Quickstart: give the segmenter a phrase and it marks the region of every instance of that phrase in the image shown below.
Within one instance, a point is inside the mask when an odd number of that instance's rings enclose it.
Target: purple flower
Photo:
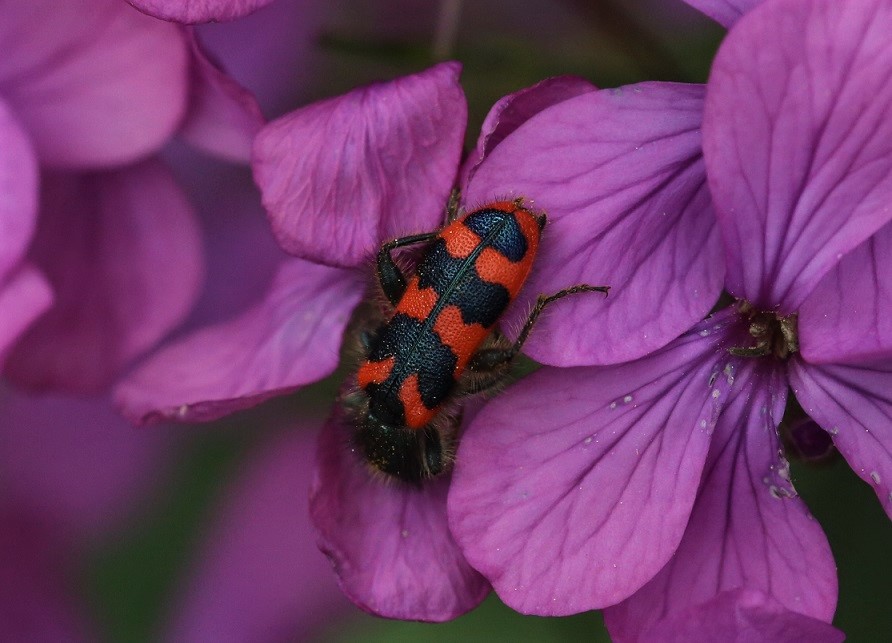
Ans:
[[[289,417],[286,431],[260,445],[234,477],[213,519],[207,527],[201,550],[164,627],[164,640],[209,640],[234,643],[250,640],[307,640],[314,630],[350,606],[338,590],[328,562],[316,546],[309,517],[307,493],[311,480],[318,422],[295,422]]]
[[[87,642],[96,639],[98,631],[86,616],[86,606],[76,599],[67,584],[67,574],[71,572],[72,562],[51,525],[40,519],[37,515],[14,506],[0,505],[0,545],[4,554],[0,559],[0,618],[4,624],[4,636],[10,640]]]
[[[33,266],[23,263],[23,258],[33,233],[36,215],[37,169],[30,144],[20,125],[7,107],[0,102],[0,213],[0,321],[0,367],[9,349],[23,331],[51,304],[52,296],[48,283]]]
[[[554,615],[620,604],[605,611],[608,626],[618,641],[653,640],[663,618],[684,626],[682,614],[704,610],[732,590],[753,591],[792,612],[825,622],[833,616],[837,591],[835,568],[826,538],[794,491],[777,433],[791,391],[806,412],[826,431],[857,473],[875,488],[888,514],[892,444],[889,349],[892,337],[883,315],[887,294],[892,184],[892,90],[885,81],[892,70],[892,51],[883,28],[892,19],[892,2],[768,1],[742,18],[730,32],[716,58],[707,87],[702,126],[705,166],[698,164],[693,182],[709,183],[726,256],[725,289],[738,300],[658,351],[620,366],[540,370],[490,403],[468,428],[461,445],[449,501],[450,524],[470,563],[485,575],[508,604],[523,612]],[[645,228],[630,246],[652,243],[654,232]],[[651,118],[668,118],[674,110],[665,108]],[[568,106],[569,102],[540,114],[539,119]],[[654,272],[676,270],[666,262]],[[602,199],[615,193],[606,185]],[[640,174],[659,174],[652,166]]]
[[[273,0],[192,0],[185,2],[178,0],[126,0],[138,9],[152,16],[165,20],[189,24],[219,21],[232,20],[249,14],[256,10],[269,4]]]
[[[335,370],[343,333],[354,307],[365,297],[373,257],[384,240],[435,229],[443,223],[445,203],[458,175],[466,108],[455,64],[443,64],[422,73],[311,105],[270,124],[256,139],[254,169],[275,234],[285,250],[300,257],[284,263],[264,301],[230,322],[203,330],[161,351],[117,388],[117,398],[125,413],[138,423],[162,419],[209,420],[291,391]],[[605,173],[580,176],[577,157],[561,158],[540,141],[515,157],[518,167],[536,168],[543,182],[578,179],[572,189],[555,189],[534,202],[551,217],[532,286],[524,292],[507,325],[510,331],[534,296],[580,282],[609,283],[620,274],[628,289],[617,301],[579,297],[545,320],[528,343],[534,357],[555,364],[600,362],[634,357],[663,344],[705,314],[721,288],[721,251],[703,181],[689,183],[691,163],[698,164],[699,136],[689,126],[700,112],[696,95],[678,117],[643,127],[647,134],[666,137],[669,160],[663,177],[638,185],[624,177],[634,166],[637,140],[616,124],[606,134],[614,143],[602,159],[588,162],[595,168],[616,155],[625,160]],[[445,506],[449,476],[427,483],[421,492],[374,479],[348,446],[350,430],[338,409],[323,431],[311,507],[322,547],[334,561],[344,592],[364,609],[392,617],[431,620],[449,619],[475,606],[488,591],[488,584],[464,561],[447,528]],[[468,206],[525,193],[510,180],[487,186],[487,161],[545,108],[597,93],[596,104],[630,101],[645,112],[678,97],[677,93],[618,96],[597,92],[585,80],[552,79],[501,100],[488,117],[476,151],[461,172]],[[669,203],[686,203],[671,219],[696,236],[671,235],[647,249],[646,254],[679,257],[679,273],[656,278],[648,271],[632,272],[617,259],[628,250],[623,236],[655,212],[641,205],[644,194],[662,193]],[[599,339],[573,328],[575,321],[605,315],[623,319],[639,308],[636,341],[625,341],[627,329],[615,323]],[[595,179],[611,180],[619,195],[611,204],[587,203]],[[658,306],[655,295],[667,291],[689,295]],[[570,339],[570,345],[547,341],[549,329]],[[574,141],[591,112],[574,121],[579,131],[563,132]],[[593,251],[594,240],[606,235],[612,240]],[[596,260],[590,263],[574,258],[580,250]],[[670,321],[657,315],[659,307],[670,311]],[[557,120],[550,125],[559,132],[566,124]]]
[[[6,636],[19,640],[95,641],[99,630],[89,619],[87,606],[80,600],[74,583],[87,551],[93,550],[132,520],[151,498],[158,482],[166,477],[173,436],[169,431],[136,432],[114,413],[106,400],[26,396],[2,386],[0,390],[0,582],[0,615]]]
[[[172,433],[164,428],[154,432],[135,431],[113,411],[105,398],[76,398],[58,395],[37,396],[22,394],[2,385],[0,395],[0,505],[13,505],[50,523],[59,535],[71,543],[93,543],[131,518],[165,473],[170,462]]]
[[[4,232],[0,254],[0,355],[7,353],[5,373],[18,383],[33,389],[59,389],[82,392],[104,389],[130,361],[148,349],[185,316],[196,296],[202,273],[199,233],[191,208],[167,168],[151,158],[176,132],[195,144],[231,158],[247,158],[250,143],[262,120],[254,100],[210,63],[189,31],[148,17],[117,0],[85,1],[42,0],[26,5],[9,1],[0,6],[0,41],[5,56],[0,68],[0,202],[0,223]],[[45,311],[38,321],[12,346],[27,324]],[[50,308],[49,286],[55,297]],[[26,262],[21,258],[30,243]]]

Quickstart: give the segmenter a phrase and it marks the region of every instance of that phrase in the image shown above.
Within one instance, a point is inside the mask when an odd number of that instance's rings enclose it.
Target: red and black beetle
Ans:
[[[451,462],[459,416],[454,401],[462,396],[487,391],[502,380],[540,314],[548,304],[569,294],[593,291],[608,292],[607,286],[578,285],[538,299],[516,341],[512,343],[493,328],[520,291],[533,266],[546,216],[523,207],[522,199],[493,202],[460,217],[435,232],[396,239],[383,245],[377,256],[377,277],[384,294],[394,308],[388,319],[363,337],[364,359],[356,375],[355,389],[344,398],[356,426],[355,442],[373,469],[395,478],[416,483],[444,472]],[[411,279],[404,276],[391,253],[400,247],[428,243]]]

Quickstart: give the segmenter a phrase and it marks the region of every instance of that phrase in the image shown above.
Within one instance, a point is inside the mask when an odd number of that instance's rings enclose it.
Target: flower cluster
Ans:
[[[175,135],[220,155],[244,159],[262,119],[254,100],[209,61],[191,32],[144,15],[118,0],[95,2],[43,0],[22,7],[8,2],[0,10],[4,25],[0,35],[6,57],[0,72],[0,125],[2,129],[2,251],[0,265],[4,317],[0,354],[6,354],[5,375],[30,389],[96,392],[107,388],[132,360],[151,347],[186,316],[197,294],[203,271],[199,231],[190,205],[166,167],[153,155]],[[13,345],[13,340],[39,315],[39,320]],[[46,16],[38,28],[31,27],[35,16]]]
[[[619,640],[664,640],[680,627],[679,614],[707,614],[742,588],[756,593],[755,604],[779,606],[820,621],[830,621],[836,605],[836,569],[824,535],[794,491],[778,435],[792,391],[802,409],[825,429],[857,473],[874,487],[888,514],[892,507],[888,484],[890,415],[888,337],[880,312],[887,297],[884,281],[892,169],[892,93],[873,91],[892,68],[892,51],[877,25],[890,19],[888,3],[766,2],[735,23],[716,57],[702,103],[703,161],[693,181],[708,184],[724,249],[724,288],[736,300],[661,349],[621,365],[568,370],[544,367],[486,407],[469,426],[460,449],[449,504],[450,526],[472,565],[490,579],[504,601],[523,612],[553,615],[603,607],[609,631]],[[492,156],[527,149],[520,130]],[[517,180],[521,189],[536,194],[526,182],[540,179],[531,171]],[[540,115],[559,119],[569,103]],[[660,115],[671,119],[680,104],[676,101]],[[640,150],[655,149],[655,141],[642,141]]]
[[[190,30],[146,16],[120,0],[41,0],[29,3],[0,2],[0,263],[0,363],[5,379],[32,394],[0,385],[0,463],[3,558],[0,564],[4,587],[0,608],[7,637],[24,640],[95,640],[97,632],[75,597],[70,577],[81,562],[85,549],[120,527],[164,476],[171,454],[171,434],[133,432],[103,398],[72,399],[65,394],[101,394],[139,356],[151,348],[186,316],[196,299],[204,270],[199,227],[189,201],[158,154],[175,136],[223,157],[246,160],[252,138],[263,122],[255,101],[210,61]]]
[[[173,135],[226,158],[249,158],[274,239],[286,253],[265,296],[233,319],[198,329],[163,346],[115,385],[115,402],[132,423],[212,421],[333,375],[375,295],[373,260],[384,242],[441,228],[452,193],[466,211],[498,199],[516,199],[549,215],[532,274],[499,326],[515,338],[537,297],[578,284],[610,284],[610,296],[564,298],[539,319],[522,350],[543,366],[486,402],[466,404],[453,468],[417,486],[383,481],[369,470],[351,441],[357,429],[337,402],[320,431],[313,464],[301,430],[260,447],[241,486],[234,489],[201,576],[207,585],[234,587],[285,561],[282,585],[262,585],[258,603],[227,615],[236,593],[219,598],[202,587],[186,597],[190,617],[174,625],[177,638],[293,633],[295,601],[290,589],[309,543],[286,544],[306,525],[296,493],[309,486],[309,516],[344,594],[365,611],[391,618],[442,622],[474,609],[492,589],[517,612],[554,617],[603,608],[608,629],[617,642],[724,639],[836,641],[837,570],[826,537],[795,491],[780,431],[818,425],[892,516],[892,323],[886,320],[892,245],[892,63],[891,0],[689,0],[728,29],[704,85],[652,81],[605,90],[577,77],[556,77],[504,97],[492,106],[472,152],[463,154],[468,109],[454,61],[308,105],[263,126],[254,99],[210,62],[190,29],[148,16],[185,23],[244,17],[270,0],[166,1],[104,0],[72,29],[64,11],[41,47],[16,48],[15,34],[27,11],[0,7],[11,19],[0,35],[12,53],[0,71],[0,320],[0,357],[11,380],[35,388],[101,391],[184,316],[195,296],[201,269],[193,215],[161,162],[147,158]],[[81,79],[108,73],[113,79],[72,85],[72,64]],[[131,130],[134,118],[153,125]]]

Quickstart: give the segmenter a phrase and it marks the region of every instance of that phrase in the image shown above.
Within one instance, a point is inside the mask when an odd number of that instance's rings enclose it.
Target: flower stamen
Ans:
[[[798,339],[798,315],[794,313],[786,316],[781,316],[774,312],[757,310],[749,302],[741,301],[738,306],[739,313],[749,321],[748,332],[754,339],[756,343],[751,346],[737,346],[727,349],[732,355],[744,357],[753,357],[772,356],[782,360],[786,359],[791,354],[799,350]]]

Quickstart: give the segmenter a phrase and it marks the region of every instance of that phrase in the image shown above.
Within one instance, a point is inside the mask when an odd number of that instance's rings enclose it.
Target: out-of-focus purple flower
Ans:
[[[886,309],[892,186],[892,89],[884,81],[892,70],[892,50],[881,26],[892,21],[892,2],[767,1],[737,22],[717,55],[706,91],[703,121],[704,169],[701,161],[691,182],[709,183],[727,260],[726,290],[739,300],[654,353],[620,366],[538,371],[488,405],[468,428],[460,447],[449,502],[450,524],[469,561],[489,579],[505,602],[523,612],[556,615],[623,603],[604,612],[612,634],[621,641],[649,640],[656,622],[706,606],[727,591],[743,588],[760,592],[790,611],[829,622],[836,605],[836,570],[824,535],[794,491],[777,433],[790,388],[805,411],[826,430],[856,472],[874,487],[889,513],[892,389]],[[637,244],[653,243],[653,232],[644,229]],[[615,198],[606,184],[601,199]],[[654,272],[675,270],[665,263]]]
[[[40,0],[35,3],[0,2],[0,43],[5,54],[0,66],[0,191],[0,226],[5,233],[0,258],[0,356],[9,351],[5,373],[29,388],[92,392],[105,388],[133,358],[148,349],[185,316],[194,300],[202,274],[200,241],[192,210],[168,171],[158,162],[146,159],[177,133],[200,146],[231,158],[245,158],[262,119],[252,98],[214,67],[186,29],[147,17],[119,0]],[[48,281],[56,298],[51,307],[11,350],[12,340],[50,306]],[[27,263],[21,257],[30,241]]]
[[[317,55],[317,34],[330,4],[303,0],[283,0],[238,21],[200,25],[194,29],[201,40],[230,75],[252,92],[268,116],[278,116],[292,109],[294,105],[306,102],[305,97],[319,75],[321,57]]]
[[[71,590],[69,574],[73,565],[71,553],[63,544],[52,524],[42,520],[35,514],[4,503],[0,508],[0,618],[3,624],[5,638],[12,641],[65,641],[79,643],[96,640],[97,631],[86,616],[87,611]]]
[[[26,6],[12,1],[0,2],[0,13],[3,17],[0,38],[5,55],[0,68],[0,95],[22,125],[42,166],[58,169],[75,169],[109,167],[130,163],[154,152],[175,132],[187,108],[189,54],[181,31],[174,26],[148,18],[115,0],[83,1],[39,0]]]
[[[0,500],[24,507],[52,522],[66,538],[91,541],[121,524],[137,509],[135,500],[145,498],[163,476],[170,453],[171,433],[166,429],[153,432],[136,431],[117,415],[105,399],[26,395],[1,387],[0,393]]]
[[[30,144],[24,131],[5,103],[0,102],[0,367],[9,349],[25,328],[51,304],[52,294],[44,277],[33,267],[22,262],[33,233],[36,217],[37,181],[37,164]]]
[[[126,0],[141,11],[160,19],[189,24],[219,21],[231,20],[247,15],[260,8],[270,4],[273,0],[190,0],[186,2],[179,0]]]
[[[78,391],[100,391],[111,382],[123,366],[151,346],[186,315],[194,299],[202,271],[199,233],[190,207],[165,167],[157,161],[149,161],[120,170],[91,173],[46,173],[42,178],[40,218],[29,258],[42,268],[57,292],[54,306],[28,330],[10,353],[5,372],[16,382],[40,389],[65,388]]]
[[[445,203],[458,174],[466,111],[455,64],[444,64],[418,75],[364,89],[304,108],[268,125],[256,140],[254,169],[273,228],[284,249],[301,257],[284,264],[267,298],[248,313],[224,325],[206,329],[163,350],[118,387],[117,397],[126,414],[137,422],[159,419],[207,420],[246,407],[325,376],[335,370],[342,335],[354,306],[365,296],[371,260],[384,240],[440,227]],[[676,293],[683,281],[696,293],[672,309],[674,318],[669,324],[654,314],[639,321],[644,340],[618,350],[607,332],[601,341],[579,332],[571,338],[584,345],[582,358],[565,346],[546,345],[532,354],[551,363],[612,361],[664,343],[704,314],[720,290],[722,269],[708,262],[721,254],[703,184],[688,184],[688,165],[697,163],[700,137],[687,126],[696,122],[687,111],[629,136],[617,124],[605,134],[615,144],[603,160],[588,160],[585,172],[572,162],[582,157],[582,143],[568,159],[551,154],[543,141],[517,160],[529,171],[536,166],[545,176],[538,185],[515,184],[511,178],[487,186],[476,178],[486,176],[486,157],[511,142],[511,132],[545,108],[597,92],[596,107],[584,113],[561,112],[551,128],[575,142],[595,116],[591,113],[612,100],[629,100],[646,113],[679,95],[646,90],[612,98],[578,79],[556,79],[506,98],[493,109],[467,171],[466,202],[470,208],[503,196],[527,196],[551,215],[545,242],[558,247],[563,234],[597,262],[566,267],[566,252],[544,250],[536,270],[542,273],[534,288],[521,295],[522,307],[540,292],[553,292],[577,282],[609,282],[627,245],[618,228],[632,229],[640,219],[659,215],[637,206],[644,193],[692,204],[674,219],[705,222],[706,230],[693,242],[674,237],[650,249],[685,259],[677,274],[662,278],[661,284]],[[348,447],[350,430],[337,412],[323,432],[311,507],[324,549],[335,562],[344,592],[365,609],[392,617],[432,620],[449,619],[477,605],[489,588],[457,552],[446,525],[445,500],[449,476],[425,486],[423,492],[374,480]],[[667,140],[672,159],[663,177],[620,197],[621,215],[601,203],[582,207],[596,178],[612,179],[620,192],[630,185],[621,175],[634,165],[637,146],[648,136]],[[650,304],[657,287],[648,273],[624,276],[630,294],[614,305],[613,314]],[[592,316],[604,300],[567,303],[567,315]],[[545,191],[543,184],[576,176],[574,189]],[[616,238],[596,252],[589,246],[606,233]],[[599,176],[596,170],[612,158],[621,160]],[[431,561],[437,561],[438,573],[430,573]],[[570,323],[557,326],[570,335]],[[700,106],[696,95],[687,105]]]
[[[166,640],[186,641],[211,639],[219,642],[257,640],[304,640],[336,612],[350,605],[340,594],[327,561],[315,545],[307,504],[307,493],[312,475],[316,428],[308,423],[299,425],[289,422],[289,431],[260,446],[234,480],[218,515],[208,528],[202,551],[181,596],[176,601],[167,627]]]
[[[28,396],[0,386],[0,576],[0,616],[6,637],[13,640],[82,641],[96,640],[96,630],[88,620],[86,607],[78,596],[74,582],[86,548],[93,547],[138,516],[150,500],[169,463],[172,435],[169,431],[136,432],[111,410],[107,400]]]
[[[190,90],[188,110],[177,133],[194,146],[215,155],[238,162],[248,162],[254,137],[266,121],[254,96],[234,80],[215,63],[191,29],[183,29],[182,33],[188,45],[190,53]]]

